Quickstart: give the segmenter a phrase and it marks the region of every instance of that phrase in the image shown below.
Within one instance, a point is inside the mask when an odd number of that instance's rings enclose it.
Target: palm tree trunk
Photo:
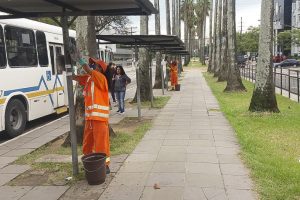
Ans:
[[[218,19],[217,21],[218,13],[218,6],[219,0],[215,0],[214,18],[214,34],[213,41],[214,39],[213,57],[213,61],[212,72],[215,72],[217,68],[217,32],[218,28],[217,25]]]
[[[199,51],[198,53],[199,59],[201,63],[203,62],[202,59],[202,45],[203,39],[202,41],[203,35],[203,21],[201,21],[198,25],[197,27],[198,31],[197,29],[198,37],[198,44],[197,42]]]
[[[217,60],[217,64],[214,72],[214,76],[217,78],[220,72],[220,68],[222,64],[221,55],[221,51],[222,35],[222,0],[219,0],[218,8],[217,27],[217,54],[216,52]]]
[[[175,11],[176,9],[176,1],[174,0],[172,0],[172,35],[176,35],[176,27],[175,29],[176,23]]]
[[[167,35],[171,35],[171,31],[170,18],[170,4],[169,0],[165,0],[166,6],[166,23]]]
[[[162,82],[161,67],[162,56],[160,52],[157,52],[156,55],[156,67],[155,78],[154,89],[161,89],[162,87]],[[161,31],[160,30],[160,13],[159,13],[155,15],[155,33],[156,35],[160,35]],[[154,6],[158,11],[160,7],[159,4],[159,0],[155,0],[154,2]]]
[[[218,77],[218,82],[226,81],[228,76],[228,45],[227,22],[227,0],[223,0],[223,12],[222,31],[222,35],[221,54],[221,59],[222,59],[219,76]]]
[[[274,4],[274,0],[262,0],[261,15],[261,20],[259,44],[259,50],[258,54],[259,54],[257,67],[256,72],[256,79],[255,86],[249,109],[251,111],[256,112],[254,111],[263,112],[279,112],[275,92],[275,86],[273,80],[273,65],[272,61],[273,33],[273,24]]]
[[[181,15],[180,11],[181,7],[181,3],[180,2],[182,1],[178,0],[177,1],[177,29],[178,37],[181,38],[181,20],[180,15]]]
[[[201,55],[202,65],[205,65],[205,43],[206,39],[205,41],[206,33],[206,10],[203,14],[203,19],[204,17],[203,23],[202,27],[203,26],[201,41],[202,39],[201,46]]]
[[[209,57],[208,72],[212,72],[212,68],[213,54],[213,0],[210,0],[210,22],[209,39]]]
[[[151,61],[150,60],[150,56],[148,50],[145,48],[140,48],[139,51],[139,61],[138,63],[140,71],[140,95],[141,101],[150,101],[151,99],[151,92],[149,83],[150,83],[149,65]],[[148,35],[148,16],[141,16],[140,19],[140,34],[143,35]],[[137,94],[137,92],[134,99],[135,100],[136,100]]]
[[[184,41],[186,49],[189,51],[189,47],[188,40],[189,42],[188,35],[188,30],[187,19],[187,15],[188,14],[184,13]],[[185,62],[184,64],[185,66],[188,65],[189,61],[189,56],[186,56],[185,58]]]
[[[190,62],[190,58],[193,57],[193,52],[192,48],[193,50],[193,45],[194,43],[192,41],[192,31],[189,27],[188,34],[189,37],[187,38],[189,38],[188,45],[190,56],[188,61]]]
[[[90,16],[91,17],[82,16],[77,18],[76,25],[76,35],[77,41],[76,39],[77,48],[82,50],[82,52],[86,52],[89,54],[83,56],[96,57],[97,51],[96,42],[95,44],[96,39],[95,24],[95,18]],[[75,114],[76,122],[76,128],[77,140],[78,144],[82,144],[83,139],[83,135],[85,123],[85,111],[83,91],[83,87],[77,87],[76,94]],[[70,135],[68,135],[68,136],[65,140],[63,146],[69,146],[71,145],[70,140]],[[82,69],[83,68],[78,68],[78,73],[79,75]]]
[[[228,21],[227,25],[228,33],[228,52],[229,58],[228,62],[229,66],[228,73],[227,85],[224,91],[228,92],[237,91],[244,91],[246,90],[243,84],[241,79],[239,67],[238,68],[236,57],[236,31],[235,10],[235,0],[228,0],[228,7],[227,11]]]

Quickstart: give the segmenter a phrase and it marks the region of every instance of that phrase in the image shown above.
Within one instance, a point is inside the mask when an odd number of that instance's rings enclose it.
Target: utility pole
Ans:
[[[243,18],[241,16],[241,29],[240,33],[242,36],[243,30]]]

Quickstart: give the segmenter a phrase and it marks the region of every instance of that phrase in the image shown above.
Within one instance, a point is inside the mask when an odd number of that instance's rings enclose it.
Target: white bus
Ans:
[[[0,20],[0,132],[5,130],[9,137],[14,137],[19,135],[23,132],[27,122],[50,114],[67,112],[68,100],[66,88],[66,75],[64,70],[57,65],[57,58],[64,54],[62,30],[61,27],[50,25],[27,19],[10,19],[8,20]],[[98,51],[98,56],[107,63],[111,61],[112,57],[112,53],[111,49],[99,46]],[[76,32],[70,29],[69,34],[71,39],[75,43]]]
[[[59,113],[66,111],[68,103],[66,88],[66,79],[65,72],[56,65],[56,58],[64,53],[63,45],[62,28],[26,19],[11,19],[9,20],[0,20],[0,131],[4,131],[11,137],[15,137],[23,132],[27,122],[56,112]],[[70,30],[69,33],[74,40],[76,35],[75,31]]]

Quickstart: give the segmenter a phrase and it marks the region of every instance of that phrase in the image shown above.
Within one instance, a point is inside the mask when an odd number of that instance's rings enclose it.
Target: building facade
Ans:
[[[292,25],[293,29],[299,29],[300,27],[300,0],[293,0],[292,7]],[[300,45],[292,44],[291,50],[291,54],[294,56],[300,56]]]
[[[273,20],[274,24],[274,46],[273,53],[274,55],[279,54],[291,55],[291,50],[283,52],[282,48],[279,46],[276,40],[277,37],[279,33],[284,31],[286,30],[290,30],[292,26],[292,14],[291,16],[292,10],[293,0],[278,0],[274,0],[274,16]]]

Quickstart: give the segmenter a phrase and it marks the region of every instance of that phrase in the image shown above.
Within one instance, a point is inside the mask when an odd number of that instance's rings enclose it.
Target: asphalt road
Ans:
[[[290,87],[291,93],[296,94],[297,94],[297,89],[298,85],[297,80],[297,72],[293,71],[294,70],[298,68],[291,68],[290,75],[290,81],[289,78],[289,72],[288,68],[286,68],[282,69],[282,74],[281,71],[278,67],[276,70],[276,72],[275,83],[276,87],[281,88],[282,86],[282,89],[288,91],[289,89],[289,81],[290,83]],[[254,66],[246,66],[245,68],[241,68],[241,76],[243,76],[248,80],[255,80],[256,78],[256,73],[255,75],[256,69],[256,65],[252,65]],[[299,78],[300,76],[300,71],[299,73]]]

